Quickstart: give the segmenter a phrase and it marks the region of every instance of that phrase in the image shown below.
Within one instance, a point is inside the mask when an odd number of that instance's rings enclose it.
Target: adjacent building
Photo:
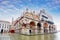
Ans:
[[[10,22],[6,21],[4,21],[0,20],[0,32],[9,32],[10,24]]]

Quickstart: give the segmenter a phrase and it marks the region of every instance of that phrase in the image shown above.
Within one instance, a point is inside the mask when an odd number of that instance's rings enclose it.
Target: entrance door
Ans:
[[[31,34],[31,30],[29,30],[30,35]]]
[[[41,29],[41,23],[37,23],[38,29]]]
[[[3,33],[3,29],[1,29],[1,33]]]

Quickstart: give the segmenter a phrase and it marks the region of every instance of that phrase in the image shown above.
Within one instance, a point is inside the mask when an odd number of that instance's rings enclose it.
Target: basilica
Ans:
[[[27,8],[25,12],[24,11],[22,16],[17,18],[13,24],[15,32],[17,33],[26,34],[38,34],[51,33],[56,32],[56,27],[53,21],[53,19],[51,15],[47,13],[46,13],[44,9],[40,10],[38,13],[35,11],[29,11]]]

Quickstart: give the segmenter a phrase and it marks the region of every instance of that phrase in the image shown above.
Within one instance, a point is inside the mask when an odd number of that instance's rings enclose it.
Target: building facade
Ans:
[[[19,17],[15,22],[14,25],[16,33],[17,32],[19,32],[23,34],[27,34],[34,33],[32,34],[45,33],[50,33],[55,31],[55,27],[53,26],[54,24],[52,17],[46,13],[45,12],[44,10],[40,10],[40,11],[37,16],[37,12],[36,15],[34,11],[32,12],[27,12],[29,11],[24,12],[23,16]]]
[[[4,21],[0,20],[0,32],[9,32],[10,24],[10,22],[6,21]]]

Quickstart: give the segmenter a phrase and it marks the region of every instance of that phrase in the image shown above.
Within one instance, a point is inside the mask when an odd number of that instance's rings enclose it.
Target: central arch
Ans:
[[[32,21],[29,23],[31,29],[34,25],[35,27],[35,23],[36,22]]]

